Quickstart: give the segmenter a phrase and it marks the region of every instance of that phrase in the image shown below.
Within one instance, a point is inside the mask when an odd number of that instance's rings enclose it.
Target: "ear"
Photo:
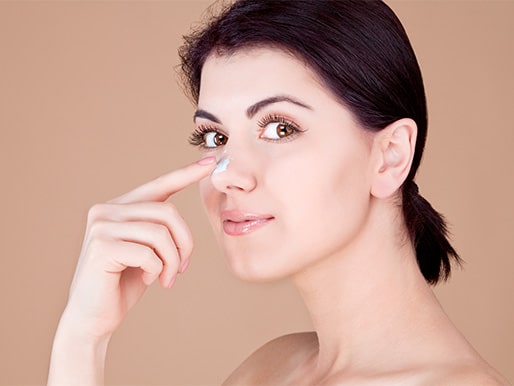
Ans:
[[[374,160],[372,173],[371,194],[377,198],[387,198],[397,191],[403,183],[408,175],[410,170],[414,154],[417,135],[417,124],[411,119],[405,118],[394,122],[376,134],[373,144],[372,152],[374,156],[371,158]]]

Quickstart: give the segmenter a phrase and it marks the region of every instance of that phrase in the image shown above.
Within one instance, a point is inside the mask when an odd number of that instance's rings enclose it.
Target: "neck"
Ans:
[[[397,359],[399,367],[403,359],[411,357],[412,345],[424,339],[434,323],[448,326],[449,322],[418,268],[413,248],[407,240],[402,243],[394,229],[387,232],[383,230],[394,228],[374,219],[372,214],[369,222],[375,226],[366,226],[357,242],[337,254],[326,258],[296,274],[293,279],[301,294],[308,309],[318,337],[319,345],[316,367],[318,373],[329,373],[335,370],[364,369],[371,363],[375,367],[392,368],[391,364]]]

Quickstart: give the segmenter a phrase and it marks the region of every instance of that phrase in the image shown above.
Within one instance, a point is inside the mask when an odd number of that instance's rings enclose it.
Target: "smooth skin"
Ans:
[[[209,150],[232,158],[226,171],[200,183],[202,197],[212,226],[232,270],[239,277],[250,280],[266,280],[289,277],[302,295],[316,332],[287,335],[268,343],[247,359],[226,381],[226,385],[388,385],[496,385],[508,383],[486,363],[457,330],[445,314],[417,266],[415,254],[403,223],[400,188],[409,172],[414,152],[417,130],[415,122],[407,118],[398,120],[376,134],[365,130],[345,106],[340,103],[311,69],[289,53],[269,48],[254,48],[223,56],[210,55],[203,68],[198,110],[197,125],[212,128],[226,137],[222,145]],[[226,232],[226,222],[233,210],[270,218],[265,225],[248,234],[234,235]],[[277,133],[284,132],[280,118],[267,122],[270,115],[294,122],[301,131],[278,139]]]
[[[166,200],[172,195],[207,176],[213,171],[216,161],[214,157],[207,157],[197,162],[158,178],[106,203],[96,205],[89,210],[86,232],[80,257],[70,291],[68,302],[59,324],[53,346],[48,385],[103,385],[105,357],[108,343],[112,334],[121,323],[130,309],[137,303],[149,285],[158,279],[162,287],[171,288],[178,274],[185,272],[194,246],[190,230],[174,206]]]

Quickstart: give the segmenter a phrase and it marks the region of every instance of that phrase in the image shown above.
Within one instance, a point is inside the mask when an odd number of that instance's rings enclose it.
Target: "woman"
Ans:
[[[245,0],[236,2],[187,40],[181,52],[183,74],[197,108],[190,142],[208,153],[200,161],[157,179],[107,203],[94,206],[90,211],[83,247],[67,305],[55,337],[49,384],[102,384],[105,354],[109,338],[149,284],[158,279],[163,287],[172,287],[178,273],[186,271],[193,245],[189,230],[172,205],[164,201],[172,194],[200,180],[201,195],[215,233],[235,275],[252,281],[289,277],[299,289],[310,312],[316,332],[280,336],[257,350],[228,377],[226,384],[498,384],[507,383],[470,346],[445,315],[429,286],[450,275],[452,261],[459,263],[459,257],[447,239],[444,220],[418,192],[414,178],[421,159],[427,131],[426,104],[420,70],[406,34],[393,12],[382,2],[347,1]]]

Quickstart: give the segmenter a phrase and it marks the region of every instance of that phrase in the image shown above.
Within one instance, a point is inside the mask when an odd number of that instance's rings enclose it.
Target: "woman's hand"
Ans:
[[[93,206],[89,212],[85,237],[70,291],[68,303],[61,319],[54,343],[49,383],[63,384],[74,379],[86,384],[100,383],[103,378],[103,361],[108,340],[130,310],[142,296],[148,286],[157,279],[163,287],[171,288],[178,274],[186,270],[193,248],[193,240],[189,229],[175,207],[165,200],[175,193],[207,176],[212,170],[215,163],[214,157],[209,157],[158,178],[106,203]],[[91,352],[81,358],[76,345],[82,345]],[[69,358],[71,347],[77,353],[76,358]],[[73,378],[59,376],[67,374]]]

